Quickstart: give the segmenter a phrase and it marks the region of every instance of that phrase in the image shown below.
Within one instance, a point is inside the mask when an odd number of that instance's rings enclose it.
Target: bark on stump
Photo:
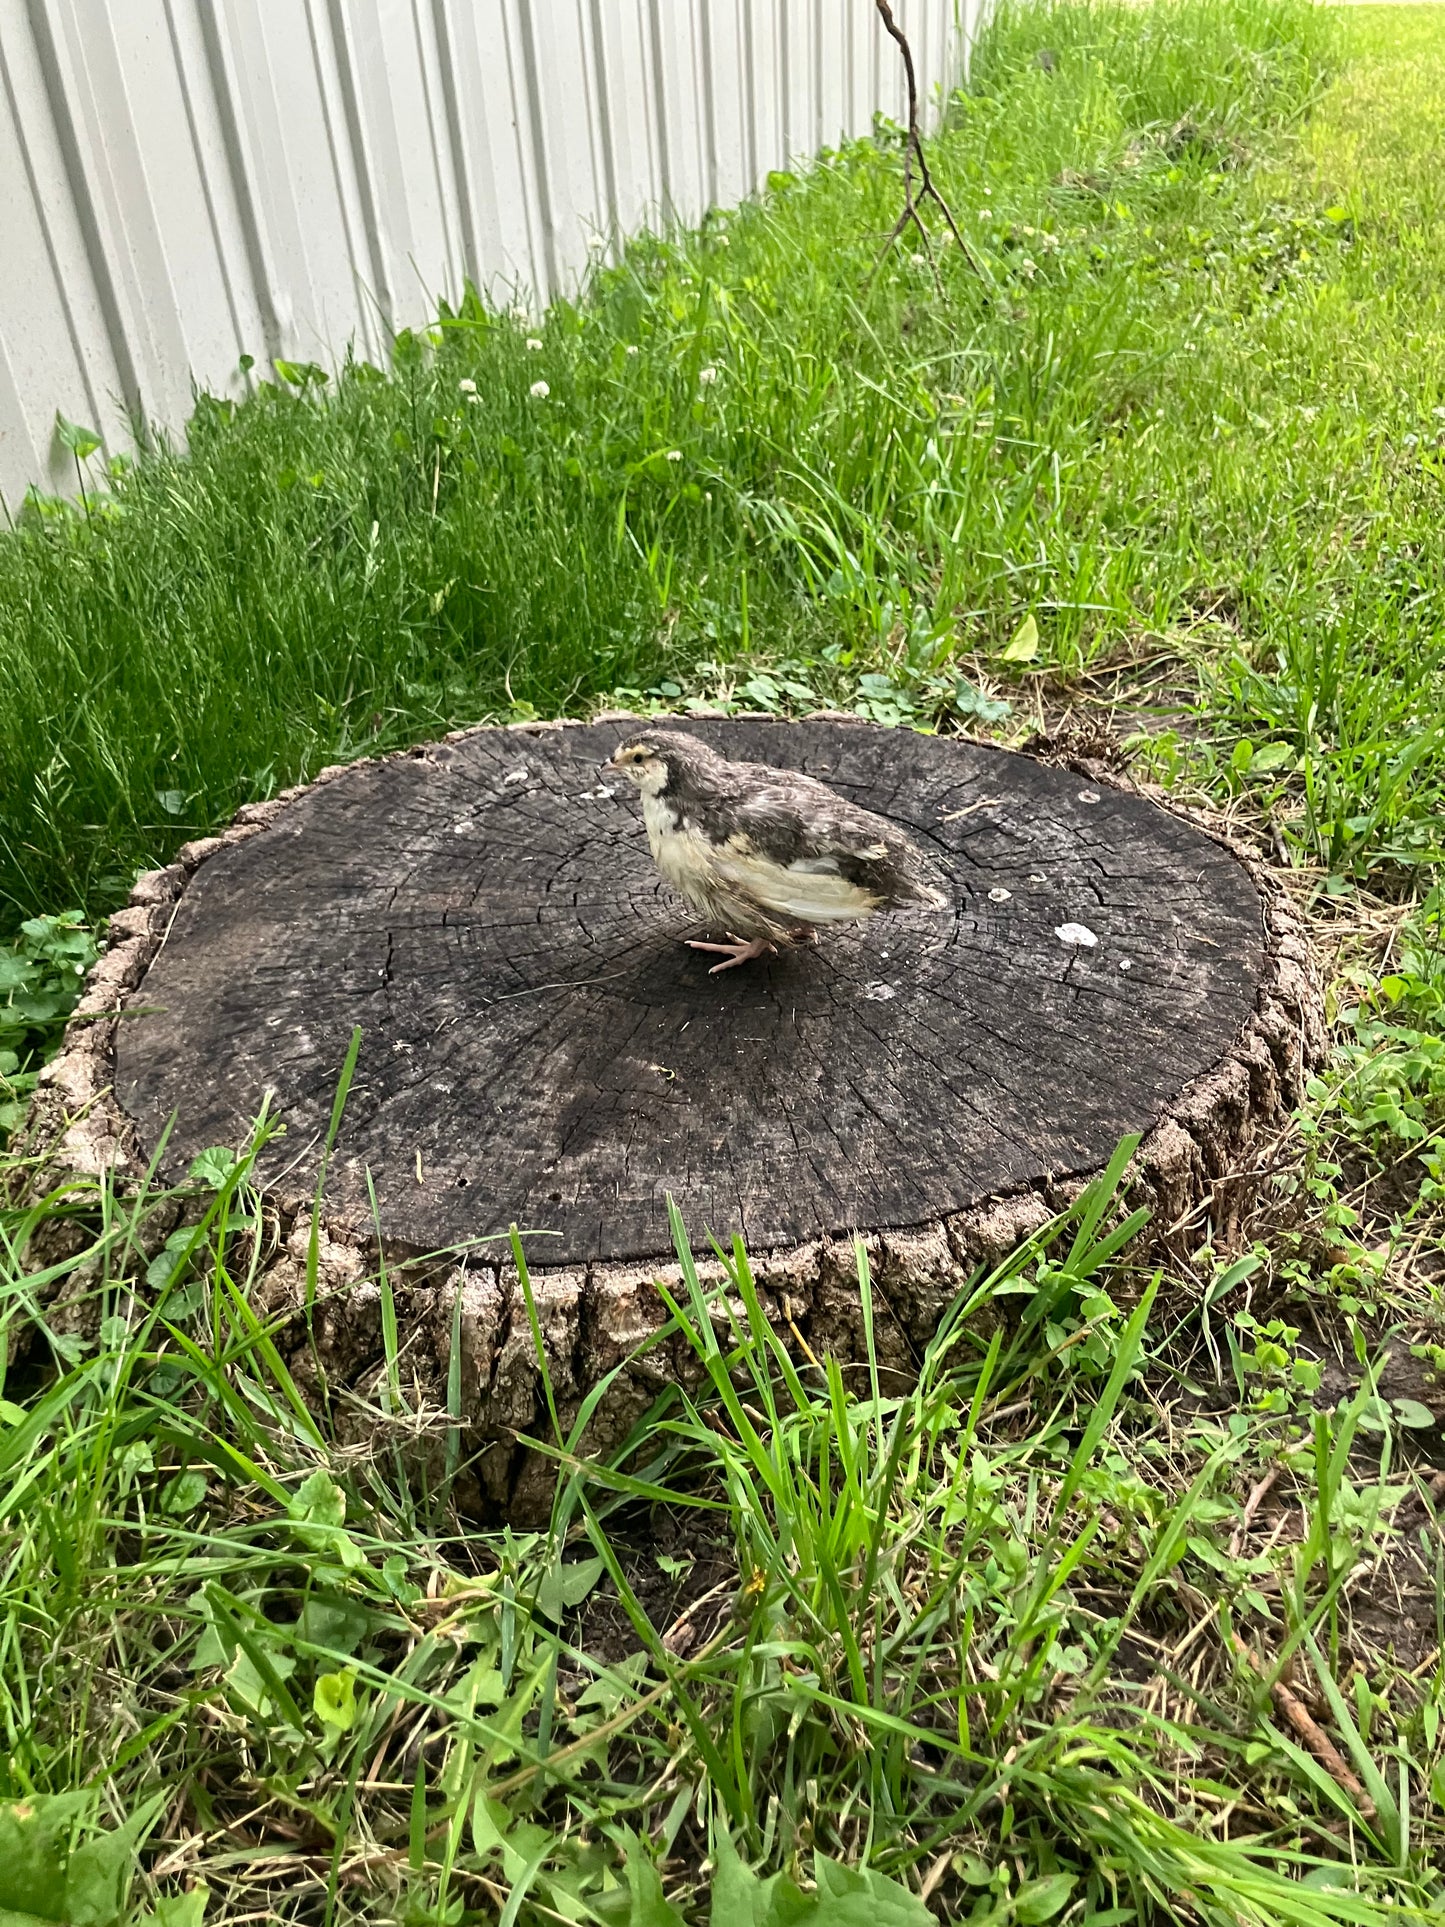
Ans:
[[[745,1235],[768,1309],[818,1351],[857,1360],[862,1339],[851,1233],[863,1233],[873,1255],[884,1362],[904,1371],[978,1261],[1001,1254],[1064,1205],[1128,1132],[1145,1132],[1129,1199],[1150,1206],[1157,1239],[1200,1203],[1223,1238],[1247,1195],[1251,1148],[1285,1118],[1321,1045],[1320,1000],[1288,901],[1262,870],[1224,838],[1094,769],[1060,768],[986,746],[822,717],[798,723],[746,717],[681,723],[729,755],[803,769],[904,827],[929,854],[953,898],[950,911],[905,913],[717,978],[679,941],[699,925],[654,873],[634,795],[599,766],[635,720],[460,732],[442,744],[326,772],[141,880],[38,1101],[37,1124],[73,1170],[142,1170],[174,1112],[165,1175],[179,1178],[201,1148],[238,1142],[268,1093],[288,1126],[263,1168],[272,1203],[263,1299],[281,1320],[300,1304],[318,1153],[353,1025],[364,1040],[325,1194],[319,1344],[284,1323],[297,1370],[372,1389],[382,1357],[370,1177],[403,1325],[407,1381],[438,1409],[458,1329],[467,1419],[486,1499],[521,1514],[539,1502],[552,1476],[513,1443],[545,1426],[530,1330],[503,1245],[434,1254],[521,1225],[563,1417],[666,1316],[655,1280],[674,1276],[665,1199],[674,1196],[697,1246]],[[622,1373],[589,1437],[592,1450],[619,1438],[687,1359],[671,1340]]]

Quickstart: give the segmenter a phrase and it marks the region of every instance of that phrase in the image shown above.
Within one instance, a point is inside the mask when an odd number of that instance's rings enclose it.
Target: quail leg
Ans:
[[[716,974],[763,956],[775,953],[775,946],[763,938],[755,938],[747,942],[735,938],[724,944],[707,942],[699,940],[686,940],[686,947],[721,955],[725,960],[710,968],[708,974]]]

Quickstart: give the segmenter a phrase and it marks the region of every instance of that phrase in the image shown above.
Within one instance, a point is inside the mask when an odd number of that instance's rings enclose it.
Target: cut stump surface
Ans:
[[[634,791],[598,767],[624,732],[611,724],[526,737],[498,729],[401,759],[361,764],[293,801],[263,833],[210,858],[192,880],[117,1048],[117,1092],[145,1142],[154,1144],[173,1110],[175,1168],[206,1146],[236,1142],[269,1090],[288,1127],[277,1162],[324,1135],[353,1025],[364,1037],[328,1195],[333,1214],[365,1223],[369,1170],[387,1236],[420,1251],[520,1225],[537,1233],[536,1262],[549,1265],[664,1256],[671,1248],[665,1197],[674,1195],[690,1227],[768,1249],[852,1230],[916,1227],[1042,1180],[1098,1170],[1124,1132],[1148,1129],[1178,1093],[1217,1065],[1252,1013],[1263,973],[1265,931],[1259,889],[1235,856],[1151,803],[1030,760],[963,742],[832,723],[738,721],[693,726],[726,754],[804,770],[901,825],[932,858],[952,899],[949,912],[897,914],[716,978],[680,940],[702,928],[654,871]]]
[[[901,1346],[920,1343],[970,1265],[1044,1222],[1132,1131],[1146,1136],[1133,1182],[1161,1232],[1201,1197],[1215,1214],[1254,1138],[1288,1112],[1318,1046],[1320,1007],[1287,901],[1239,851],[1129,787],[978,744],[832,719],[678,721],[727,755],[803,770],[902,827],[927,854],[950,907],[893,915],[715,978],[682,940],[701,926],[654,872],[635,794],[600,765],[636,721],[464,732],[442,744],[340,770],[241,819],[141,885],[83,1006],[91,1018],[52,1070],[46,1104],[76,1163],[142,1164],[175,1114],[166,1167],[179,1175],[203,1147],[240,1141],[267,1094],[288,1127],[263,1166],[285,1226],[309,1193],[353,1026],[364,1038],[325,1195],[330,1252],[355,1251],[354,1277],[374,1243],[369,1173],[389,1254],[415,1258],[520,1226],[550,1286],[560,1375],[577,1393],[663,1315],[649,1282],[670,1259],[669,1194],[696,1241],[741,1232],[805,1330],[828,1342],[826,1301],[849,1296],[843,1234],[869,1234]],[[499,1352],[514,1329],[498,1247],[481,1246],[442,1291],[470,1290],[469,1336],[482,1435],[531,1421],[530,1394],[511,1418],[497,1405]],[[439,1360],[450,1344],[444,1306],[432,1306]]]

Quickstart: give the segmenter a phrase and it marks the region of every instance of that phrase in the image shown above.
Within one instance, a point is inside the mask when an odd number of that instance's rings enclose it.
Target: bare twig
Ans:
[[[920,1900],[926,1904],[933,1891],[949,1868],[954,1857],[953,1849],[945,1849],[934,1861],[923,1881],[919,1895]]]
[[[937,207],[962,254],[979,278],[988,281],[982,266],[962,234],[948,204],[933,181],[926,159],[920,128],[916,70],[909,42],[894,17],[889,0],[874,0],[886,30],[900,50],[904,66],[908,97],[908,121],[904,150],[904,206],[881,251],[879,266],[910,223],[916,228],[937,282],[931,238],[919,211],[919,201],[930,201]],[[913,184],[916,165],[918,182],[917,193]]]
[[[1282,1680],[1274,1680],[1269,1689],[1277,1708],[1317,1760],[1355,1802],[1363,1819],[1368,1822],[1376,1818],[1376,1809],[1361,1783],[1329,1737],[1317,1723],[1299,1699]],[[1236,1633],[1233,1637],[1235,1647],[1258,1676],[1265,1677],[1266,1669],[1248,1644]]]
[[[1249,1493],[1242,1515],[1231,1538],[1229,1553],[1230,1558],[1238,1558],[1255,1515],[1261,1503],[1279,1477],[1280,1466],[1276,1465],[1264,1475]]]
[[[686,1607],[662,1636],[661,1642],[665,1650],[675,1657],[683,1657],[696,1637],[698,1616],[702,1608],[734,1584],[731,1578],[720,1582]]]

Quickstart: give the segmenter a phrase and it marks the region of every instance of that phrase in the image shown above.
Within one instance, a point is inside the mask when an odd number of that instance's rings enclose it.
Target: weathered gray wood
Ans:
[[[330,1216],[365,1227],[369,1170],[389,1240],[420,1252],[522,1224],[539,1265],[660,1257],[670,1249],[665,1196],[675,1195],[690,1229],[773,1249],[840,1232],[929,1225],[993,1198],[1098,1169],[1125,1131],[1149,1131],[1172,1101],[1220,1062],[1251,1016],[1265,971],[1265,926],[1257,884],[1231,851],[1144,798],[984,745],[837,722],[734,719],[685,724],[726,753],[804,770],[901,825],[930,855],[953,897],[949,913],[909,912],[715,979],[680,940],[700,926],[653,872],[634,796],[598,766],[624,732],[620,723],[525,734],[498,729],[352,770],[295,798],[258,834],[219,850],[197,868],[116,1043],[116,1092],[146,1145],[178,1114],[168,1163],[180,1171],[201,1147],[236,1141],[270,1089],[289,1130],[271,1159],[297,1193],[307,1191],[353,1025],[364,1039],[327,1195]],[[1059,937],[1070,924],[1095,935],[1093,947]]]

